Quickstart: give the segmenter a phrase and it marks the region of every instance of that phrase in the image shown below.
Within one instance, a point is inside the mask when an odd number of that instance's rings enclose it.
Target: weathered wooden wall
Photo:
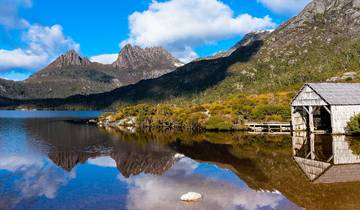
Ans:
[[[306,120],[307,114],[305,110],[299,111],[295,111],[295,109],[296,108],[292,107],[291,112],[292,123],[292,127],[293,131],[306,131],[307,129],[306,124],[307,124]]]
[[[309,87],[307,86],[305,86],[298,95],[295,99],[292,104],[292,106],[324,106],[328,104],[315,92]]]
[[[353,154],[352,150],[350,148],[349,143],[344,135],[334,135],[333,138],[333,153],[334,157],[333,158],[334,164],[349,164],[360,163],[360,156]]]
[[[360,105],[348,105],[344,106],[331,106],[332,118],[332,133],[335,134],[345,134],[346,132],[347,123],[349,122],[350,118],[354,116],[355,115],[360,113]]]

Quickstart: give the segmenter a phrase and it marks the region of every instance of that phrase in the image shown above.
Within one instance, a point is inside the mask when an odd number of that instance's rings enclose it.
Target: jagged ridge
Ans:
[[[168,68],[173,68],[177,64],[181,62],[175,58],[168,52],[163,48],[159,47],[145,48],[143,49],[138,46],[133,46],[127,43],[123,48],[119,54],[118,59],[111,65],[114,67],[124,69],[135,69],[158,66],[165,69]]]

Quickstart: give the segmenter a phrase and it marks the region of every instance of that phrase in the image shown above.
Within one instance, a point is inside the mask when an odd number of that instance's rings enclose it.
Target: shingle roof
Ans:
[[[306,85],[313,89],[317,94],[325,100],[328,104],[333,105],[360,105],[360,83],[308,83]]]

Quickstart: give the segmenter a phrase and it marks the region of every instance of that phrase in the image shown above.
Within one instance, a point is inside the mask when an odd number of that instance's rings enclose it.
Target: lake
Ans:
[[[299,134],[292,136],[251,135],[243,133],[203,133],[167,132],[125,133],[112,130],[106,130],[87,124],[82,120],[97,117],[100,112],[38,112],[0,111],[0,209],[136,209],[140,210],[179,209],[204,209],[208,210],[233,209],[356,209],[360,206],[360,175],[357,166],[360,159],[356,152],[360,146],[344,137],[319,136]],[[180,196],[188,192],[199,192],[203,197],[200,202],[188,203],[180,201]]]

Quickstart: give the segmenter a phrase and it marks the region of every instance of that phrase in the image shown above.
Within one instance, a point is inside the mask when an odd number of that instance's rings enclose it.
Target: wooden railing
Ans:
[[[246,123],[245,126],[252,132],[260,133],[264,132],[269,133],[287,133],[291,132],[291,123],[281,122],[273,122],[261,123],[249,122],[251,123]]]

